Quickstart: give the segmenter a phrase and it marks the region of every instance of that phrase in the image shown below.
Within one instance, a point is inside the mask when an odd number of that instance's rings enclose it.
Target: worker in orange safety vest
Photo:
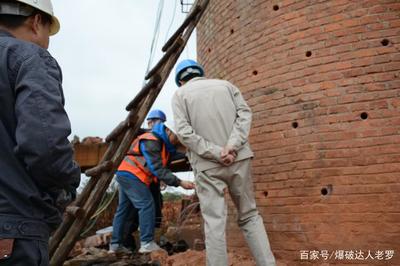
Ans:
[[[138,210],[128,199],[123,206],[124,212],[128,212],[124,223],[124,227],[122,237],[122,242],[119,236],[116,236],[111,239],[111,243],[118,243],[124,247],[122,251],[131,253],[129,252],[136,250],[137,244],[133,233],[138,231],[139,225],[139,217]],[[161,228],[162,220],[163,196],[161,192],[161,182],[154,183],[154,182],[150,184],[150,190],[152,194],[155,206],[155,225],[156,229]],[[150,132],[155,124],[160,123],[165,123],[167,120],[167,116],[162,110],[158,109],[153,109],[147,114],[146,120],[148,128],[146,129],[140,129],[139,134],[142,134],[146,132]],[[170,159],[172,161],[177,159],[186,158],[184,154],[178,152],[174,157]],[[165,187],[164,183],[162,187]]]
[[[167,168],[170,157],[176,153],[176,148],[180,144],[178,139],[172,128],[167,126],[163,123],[158,123],[153,126],[152,131],[143,134],[136,138],[133,142],[116,173],[116,179],[120,186],[119,199],[119,204],[113,222],[113,237],[110,246],[110,252],[118,252],[124,249],[120,241],[123,237],[124,232],[123,227],[127,214],[125,209],[126,203],[130,201],[139,211],[140,229],[140,246],[139,253],[146,253],[161,249],[154,240],[155,222],[155,213],[154,200],[149,187],[152,183],[156,183],[162,181],[168,185],[177,187],[180,186],[185,189],[193,189],[194,185],[192,182],[181,180],[177,177]]]

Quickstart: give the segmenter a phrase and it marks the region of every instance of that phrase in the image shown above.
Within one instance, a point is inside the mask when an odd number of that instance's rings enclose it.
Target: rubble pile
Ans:
[[[63,265],[68,266],[102,266],[109,265],[114,266],[143,265],[189,266],[206,264],[204,236],[202,226],[203,222],[200,213],[200,208],[197,199],[192,197],[185,197],[181,200],[175,201],[165,201],[163,209],[163,221],[160,229],[156,229],[156,239],[162,250],[148,254],[141,254],[134,252],[131,254],[108,254],[108,246],[111,239],[111,227],[105,228],[92,235],[77,242],[73,250],[70,254],[70,260]],[[256,264],[251,258],[241,255],[231,250],[229,254],[229,265],[251,266]],[[115,211],[117,200],[116,198],[113,203],[101,216],[94,228],[99,229],[99,225],[103,226],[108,226],[112,224],[112,218]],[[134,232],[134,238],[138,240],[138,232]]]
[[[103,266],[107,265],[114,266],[134,266],[157,265],[165,265],[168,254],[163,250],[151,253],[152,254],[109,254],[106,249],[92,248],[82,249],[83,253],[76,257],[64,263],[64,266]]]
[[[160,244],[163,249],[159,251],[148,254],[139,254],[135,252],[132,254],[108,254],[108,246],[111,239],[111,229],[108,228],[98,231],[96,235],[93,235],[78,241],[69,256],[71,258],[63,265],[72,266],[90,266],[111,265],[115,266],[132,265],[178,265],[199,265],[197,262],[201,265],[204,260],[204,255],[202,251],[205,249],[203,231],[201,226],[202,222],[198,204],[193,204],[192,200],[188,198],[184,198],[180,201],[168,201],[164,202],[163,213],[163,220],[161,228],[156,231],[156,239]],[[108,212],[100,219],[102,225],[110,225],[112,221],[111,217]],[[193,257],[189,260],[190,264],[181,264],[188,260],[178,254],[186,254]],[[135,239],[139,239],[138,232],[134,232]],[[105,221],[109,219],[108,224]],[[101,231],[105,232],[99,233]]]
[[[105,249],[91,248],[84,249],[82,254],[66,262],[63,266],[103,266],[107,265],[114,266],[144,266],[148,265],[183,266],[189,266],[206,265],[206,261],[205,250],[201,251],[189,250],[169,256],[168,255],[167,251],[163,250],[153,252],[149,254],[109,254]],[[231,252],[228,254],[229,262],[229,266],[254,266],[255,264],[254,259]]]

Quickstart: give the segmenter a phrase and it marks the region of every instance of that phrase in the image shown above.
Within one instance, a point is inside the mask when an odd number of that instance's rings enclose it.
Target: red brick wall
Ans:
[[[400,2],[395,0],[347,0],[313,1],[211,0],[209,7],[198,28],[198,59],[204,66],[209,77],[226,79],[236,84],[242,91],[253,111],[253,125],[250,138],[255,154],[253,170],[257,201],[268,231],[273,250],[280,261],[288,261],[291,266],[308,262],[323,263],[323,258],[315,261],[300,259],[300,250],[312,251],[361,250],[367,253],[388,250],[395,250],[394,258],[389,261],[391,265],[400,265]],[[245,247],[244,242],[234,222],[234,213],[230,218],[228,237],[230,246]],[[357,260],[335,260],[333,255],[332,263],[345,263]],[[369,259],[357,263],[374,264],[379,260]]]

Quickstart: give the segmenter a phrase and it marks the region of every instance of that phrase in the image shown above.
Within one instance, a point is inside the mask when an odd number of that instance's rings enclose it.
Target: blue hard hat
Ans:
[[[193,60],[189,59],[185,59],[178,64],[176,68],[175,79],[177,86],[180,86],[179,79],[180,81],[180,75],[183,74],[181,73],[189,68],[191,68],[196,69],[200,71],[200,76],[204,76],[204,70],[202,66],[200,64]]]
[[[158,109],[153,109],[155,110],[150,111],[149,115],[148,115],[146,120],[155,119],[159,119],[163,122],[167,121],[166,120],[166,116],[164,112]]]

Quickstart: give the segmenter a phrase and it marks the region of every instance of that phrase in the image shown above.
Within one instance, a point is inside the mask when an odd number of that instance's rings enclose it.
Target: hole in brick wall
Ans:
[[[234,29],[231,29],[230,32],[232,35],[234,33]]]
[[[327,185],[327,186],[322,188],[321,191],[321,195],[326,196],[326,195],[330,195],[332,192],[333,188],[331,184]]]
[[[368,113],[364,112],[363,111],[360,115],[361,119],[363,119],[364,120],[368,118]]]
[[[264,197],[267,197],[268,195],[268,191],[264,191],[263,193]]]
[[[274,5],[273,8],[274,12],[275,11],[279,10],[279,6],[278,5]]]
[[[255,70],[251,73],[256,76],[258,73],[258,72],[259,71]]]
[[[383,39],[381,42],[381,43],[383,46],[387,46],[389,44],[389,40],[387,39]]]
[[[312,53],[311,51],[307,51],[305,55],[307,56],[305,57],[309,57],[313,54]]]
[[[298,126],[298,122],[293,122],[292,125],[293,128],[297,128]]]

